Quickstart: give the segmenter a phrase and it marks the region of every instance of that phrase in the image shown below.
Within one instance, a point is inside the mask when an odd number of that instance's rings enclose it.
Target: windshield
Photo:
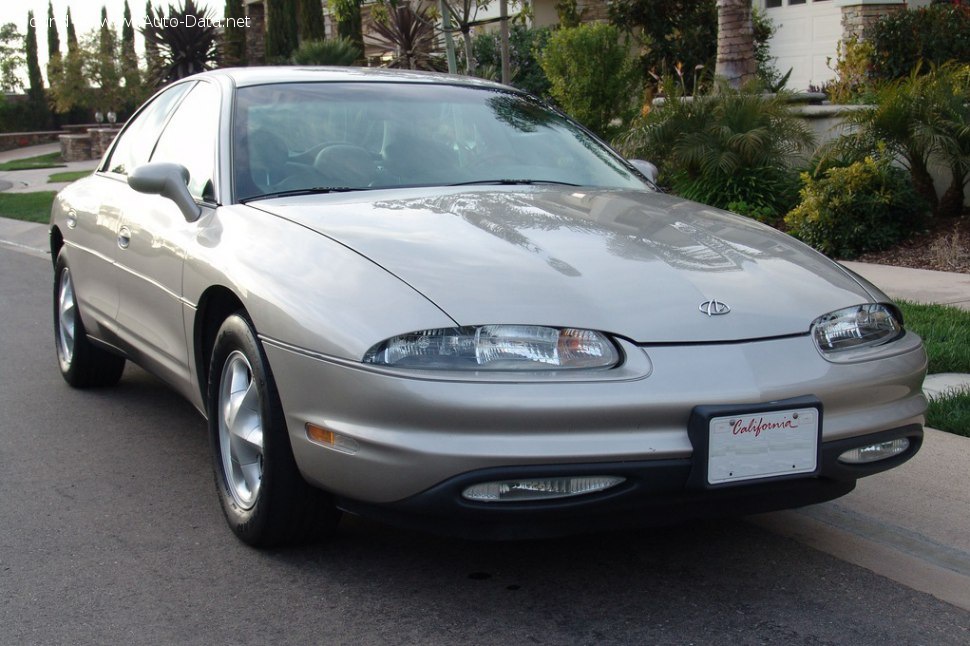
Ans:
[[[312,190],[348,190],[485,183],[555,183],[592,187],[648,189],[648,185],[613,153],[574,124],[526,96],[501,90],[415,83],[344,82],[265,85],[238,89],[234,108],[232,149],[236,200],[291,191]]]

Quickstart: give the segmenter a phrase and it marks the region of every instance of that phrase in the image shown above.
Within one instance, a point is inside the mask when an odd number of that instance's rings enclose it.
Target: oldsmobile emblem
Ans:
[[[732,310],[727,304],[715,299],[711,299],[700,304],[699,309],[702,313],[705,313],[709,316],[726,315]]]

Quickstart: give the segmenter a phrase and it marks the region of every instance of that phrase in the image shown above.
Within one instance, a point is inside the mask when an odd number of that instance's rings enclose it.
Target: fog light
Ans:
[[[345,453],[353,454],[358,452],[359,448],[359,444],[354,439],[321,426],[315,425],[310,423],[306,423],[305,428],[308,439],[314,442]]]
[[[483,483],[467,487],[462,494],[465,499],[481,502],[512,502],[546,500],[570,497],[606,490],[623,482],[626,478],[610,476],[585,476],[581,477],[559,477],[523,479]]]
[[[874,444],[857,448],[844,452],[839,458],[840,462],[851,464],[864,464],[891,458],[896,456],[906,451],[910,445],[910,441],[906,438],[901,438]]]

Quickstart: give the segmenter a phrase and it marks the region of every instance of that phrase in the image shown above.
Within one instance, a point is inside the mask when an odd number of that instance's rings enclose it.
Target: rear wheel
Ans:
[[[266,547],[304,542],[324,537],[334,530],[339,519],[339,513],[326,493],[307,484],[300,475],[294,459],[278,394],[264,354],[250,323],[241,311],[227,318],[217,334],[211,359],[208,389],[208,417],[216,485],[228,524],[240,539],[253,546]]]
[[[78,308],[78,302],[71,271],[63,255],[59,255],[55,267],[53,309],[55,342],[59,367],[63,378],[73,387],[80,388],[115,385],[120,379],[125,368],[125,359],[109,352],[93,344],[88,340]]]

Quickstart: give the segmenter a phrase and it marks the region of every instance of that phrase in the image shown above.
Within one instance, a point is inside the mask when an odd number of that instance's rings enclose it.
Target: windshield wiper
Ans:
[[[239,201],[242,203],[246,203],[250,201],[282,197],[306,195],[349,192],[369,190],[369,187],[337,187],[321,186],[316,187],[273,192],[247,197]]]
[[[539,185],[546,184],[570,186],[579,186],[581,185],[569,182],[553,180],[531,179],[510,179],[499,179],[477,180],[448,184],[448,186],[483,185]]]

